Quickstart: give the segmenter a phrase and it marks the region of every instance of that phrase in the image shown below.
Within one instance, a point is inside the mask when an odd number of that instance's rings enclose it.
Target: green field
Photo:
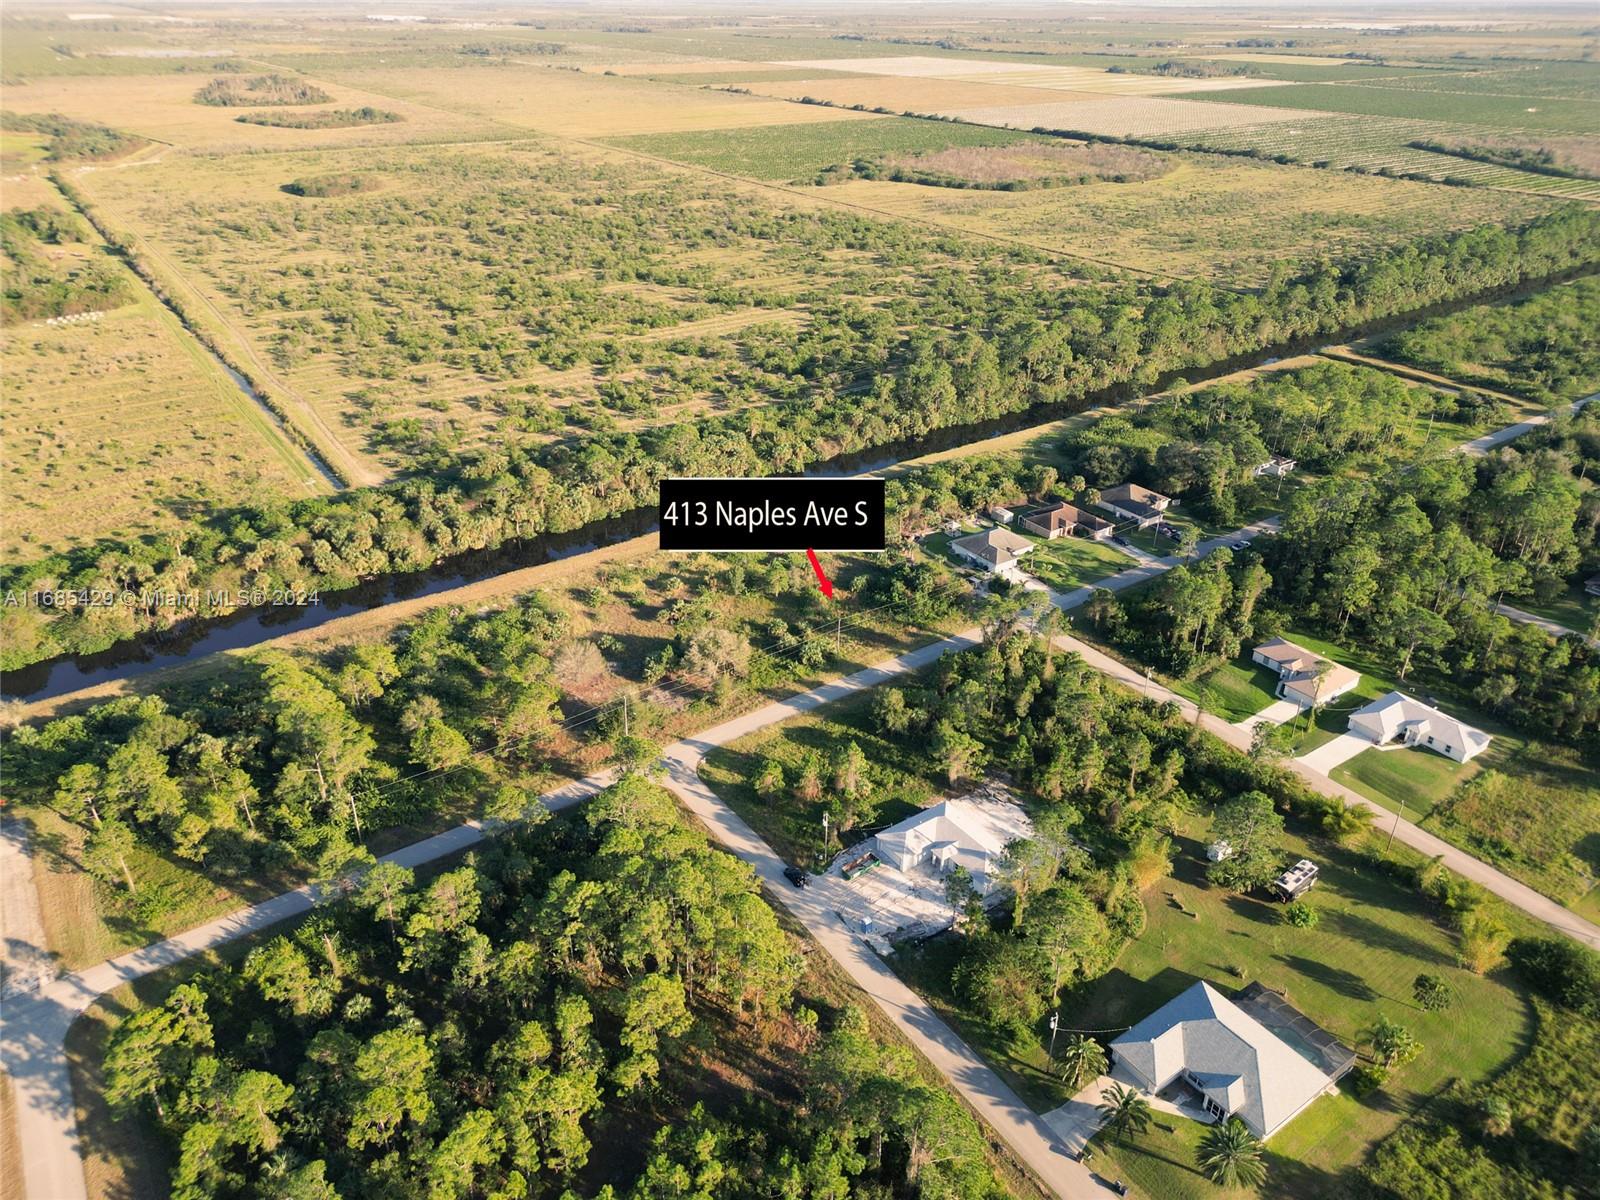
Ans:
[[[889,153],[919,153],[958,147],[995,146],[1047,140],[1015,131],[887,116],[880,120],[858,120],[789,126],[715,130],[615,138],[609,144],[698,166],[768,180],[800,179],[856,158]]]
[[[1370,116],[1460,122],[1502,129],[1560,130],[1581,133],[1592,132],[1600,121],[1600,102],[1540,97],[1534,100],[1519,96],[1484,94],[1467,95],[1344,84],[1298,84],[1294,86],[1183,94],[1182,98]]]
[[[1247,648],[1234,661],[1222,664],[1191,680],[1176,681],[1173,690],[1198,704],[1206,710],[1222,716],[1234,723],[1252,716],[1276,701],[1275,689],[1279,681],[1276,673],[1253,662]]]

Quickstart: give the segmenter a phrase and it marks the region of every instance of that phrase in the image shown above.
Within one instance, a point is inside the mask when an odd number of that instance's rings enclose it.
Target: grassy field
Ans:
[[[127,537],[177,526],[195,516],[238,503],[241,497],[301,496],[328,490],[325,481],[264,411],[241,392],[212,357],[84,226],[86,241],[45,246],[44,251],[62,269],[96,260],[124,279],[132,302],[108,312],[14,325],[0,333],[0,351],[7,368],[0,376],[0,430],[6,445],[0,552],[31,557],[108,537]],[[6,184],[7,209],[66,209],[61,195],[46,179],[33,177]]]
[[[1203,827],[1191,826],[1180,840],[1177,872],[1148,895],[1149,928],[1106,976],[1062,1012],[1063,1023],[1076,1028],[1111,1028],[1129,1025],[1202,977],[1227,991],[1253,980],[1287,990],[1289,1001],[1352,1048],[1364,1047],[1363,1032],[1382,1014],[1407,1026],[1425,1047],[1421,1056],[1365,1101],[1346,1093],[1321,1099],[1269,1142],[1269,1180],[1264,1197],[1330,1195],[1339,1193],[1369,1148],[1396,1127],[1416,1104],[1456,1079],[1477,1080],[1492,1076],[1525,1049],[1532,1034],[1532,1008],[1501,974],[1481,978],[1455,967],[1453,937],[1432,918],[1413,890],[1365,865],[1355,854],[1318,840],[1288,839],[1287,854],[1309,856],[1322,867],[1318,885],[1306,898],[1322,919],[1312,930],[1298,930],[1282,922],[1277,905],[1221,892],[1204,882]],[[1124,1177],[1152,1198],[1222,1195],[1193,1168],[1193,1148],[1199,1128],[1171,1121],[1173,1133],[1157,1130],[1124,1149],[1096,1141],[1099,1172]],[[1445,1013],[1424,1013],[1411,1000],[1411,980],[1424,969],[1444,976],[1457,993],[1457,1003]]]
[[[1069,591],[1137,565],[1130,556],[1103,542],[1084,538],[1066,537],[1050,540],[1035,538],[1024,532],[1038,547],[1023,560],[1024,569],[1056,590]]]
[[[995,146],[1044,141],[1031,135],[1002,130],[898,118],[873,121],[845,121],[780,127],[639,136],[613,139],[610,144],[703,167],[763,179],[802,180],[830,166],[850,163],[854,158],[890,153],[919,153],[958,147]]]
[[[1172,690],[1232,722],[1238,722],[1252,716],[1276,701],[1275,689],[1279,681],[1277,673],[1253,662],[1247,649],[1233,661],[1218,666],[1192,680],[1174,681]]]
[[[935,285],[946,271],[973,273],[1008,256],[1005,250],[900,228],[884,233],[902,245],[897,271],[881,271],[879,250],[859,244],[858,216],[783,207],[765,193],[742,193],[720,181],[599,149],[561,151],[530,145],[378,150],[164,161],[135,172],[99,172],[82,182],[116,228],[140,230],[142,245],[227,322],[242,360],[257,362],[275,391],[300,399],[318,418],[312,429],[377,478],[413,462],[416,443],[445,435],[453,448],[490,436],[538,441],[586,429],[632,428],[793,397],[804,387],[772,352],[803,340],[811,311],[853,296],[871,304]],[[301,177],[354,172],[373,182],[373,190],[328,200],[286,196],[282,185]],[[1021,268],[1043,286],[1061,286],[1066,274],[1052,266]],[[501,294],[508,267],[529,277],[511,306]],[[472,312],[460,323],[440,307],[439,296]],[[628,201],[623,207],[590,205],[599,197]],[[644,203],[655,215],[640,221],[633,208]],[[706,233],[717,222],[728,223],[726,237]]]
[[[1549,208],[1545,201],[1500,192],[1441,188],[1426,184],[1337,173],[1318,173],[1309,187],[1304,169],[1236,160],[1188,158],[1163,178],[1137,183],[1107,183],[1021,193],[971,192],[879,181],[855,181],[827,190],[826,195],[896,216],[934,221],[959,229],[1012,238],[1036,246],[1160,273],[1204,278],[1228,285],[1261,283],[1278,260],[1303,261],[1323,253],[1365,252],[1375,246],[1398,243],[1432,231],[1534,215]]]
[[[1376,116],[1460,122],[1502,129],[1517,129],[1592,132],[1600,118],[1600,102],[1562,98],[1451,92],[1443,88],[1427,91],[1416,88],[1382,88],[1350,84],[1299,84],[1291,86],[1229,91],[1223,94],[1195,92],[1192,99],[1204,101],[1216,98],[1230,103]]]

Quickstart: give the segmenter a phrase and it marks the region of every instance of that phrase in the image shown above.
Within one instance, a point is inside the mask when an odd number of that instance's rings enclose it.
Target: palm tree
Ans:
[[[1056,1061],[1056,1069],[1069,1086],[1076,1089],[1105,1072],[1107,1065],[1106,1053],[1098,1042],[1088,1036],[1076,1035],[1064,1042]]]
[[[1376,1054],[1385,1067],[1401,1066],[1415,1058],[1422,1048],[1421,1044],[1408,1029],[1381,1015],[1371,1032],[1371,1041]]]
[[[1232,1188],[1260,1186],[1266,1176],[1266,1166],[1262,1158],[1263,1150],[1262,1144],[1239,1118],[1231,1117],[1224,1123],[1211,1127],[1203,1137],[1197,1150],[1197,1162],[1207,1177],[1220,1186]]]
[[[1491,1136],[1503,1136],[1510,1132],[1513,1124],[1513,1112],[1510,1105],[1501,1095],[1489,1095],[1482,1100],[1480,1110],[1484,1132]]]
[[[1345,803],[1336,807],[1330,805],[1322,819],[1323,831],[1338,844],[1345,844],[1372,826],[1375,814],[1366,807],[1352,803]]]
[[[1123,1142],[1128,1135],[1143,1133],[1150,1125],[1152,1118],[1149,1102],[1135,1089],[1114,1084],[1102,1094],[1102,1099],[1098,1107],[1104,1119],[1104,1124],[1116,1141]]]

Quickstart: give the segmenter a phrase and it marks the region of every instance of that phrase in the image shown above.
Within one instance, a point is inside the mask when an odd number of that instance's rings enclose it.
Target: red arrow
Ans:
[[[808,548],[806,554],[819,582],[820,587],[825,597],[831,599],[833,595],[833,584],[824,572],[813,549]]]

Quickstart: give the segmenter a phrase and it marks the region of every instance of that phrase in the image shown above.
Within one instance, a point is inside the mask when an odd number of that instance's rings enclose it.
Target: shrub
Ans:
[[[1287,905],[1283,912],[1284,919],[1288,924],[1301,929],[1309,929],[1314,927],[1320,918],[1317,910],[1304,902],[1297,900]]]
[[[1386,1081],[1388,1072],[1386,1068],[1378,1064],[1364,1064],[1353,1069],[1345,1078],[1345,1086],[1351,1095],[1357,1098],[1364,1098],[1382,1087]]]
[[[1437,975],[1422,973],[1415,978],[1413,985],[1413,995],[1418,1005],[1426,1011],[1433,1012],[1442,1011],[1450,1006],[1454,998],[1452,990],[1446,982]]]
[[[1510,943],[1508,957],[1530,986],[1557,1004],[1587,1016],[1600,1017],[1600,956],[1565,937],[1545,937],[1517,938]]]

